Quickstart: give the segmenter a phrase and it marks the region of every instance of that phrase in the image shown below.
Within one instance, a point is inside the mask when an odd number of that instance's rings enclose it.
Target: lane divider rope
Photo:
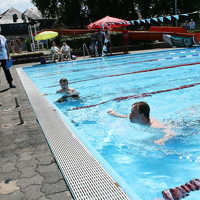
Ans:
[[[116,76],[120,76],[134,74],[147,72],[159,70],[168,69],[172,68],[181,67],[195,65],[200,64],[200,62],[196,62],[194,63],[190,63],[178,65],[169,66],[156,68],[149,69],[136,71],[135,72],[123,73],[119,74],[107,75],[102,76],[88,79],[81,80],[75,81],[70,82],[70,84],[78,83],[80,82],[84,82],[88,81],[95,80],[103,78],[113,77]],[[55,84],[57,85],[52,85],[45,88],[51,88],[59,86],[59,84]],[[160,60],[162,60],[161,58]]]
[[[106,75],[99,77],[97,77],[89,79],[80,80],[76,81],[72,81],[70,84],[78,83],[80,82],[84,82],[88,81],[93,80],[104,78],[114,77],[127,75],[141,73],[149,72],[154,71],[167,69],[174,68],[182,67],[187,66],[196,65],[200,64],[200,62],[196,62],[194,63],[182,64],[170,66],[162,67],[155,68],[142,70],[131,72],[124,73],[118,74]]]
[[[162,90],[155,91],[151,92],[144,93],[136,95],[127,96],[121,97],[119,97],[105,101],[95,104],[78,107],[75,107],[71,109],[70,109],[67,111],[78,110],[88,108],[95,107],[99,105],[101,105],[112,101],[116,101],[119,102],[123,100],[135,99],[140,98],[152,96],[152,95],[162,93],[178,90],[179,90],[192,87],[199,85],[200,85],[200,82],[196,83],[194,83],[186,85],[183,85],[179,87],[173,88]]]

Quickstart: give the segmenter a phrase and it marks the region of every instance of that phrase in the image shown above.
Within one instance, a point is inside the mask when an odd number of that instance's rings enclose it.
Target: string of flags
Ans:
[[[142,19],[132,20],[128,22],[131,26],[132,25],[138,24],[139,25],[143,23],[148,23],[149,25],[152,21],[157,22],[164,22],[164,19],[166,19],[170,21],[174,18],[175,20],[179,20],[180,16],[186,16],[186,17],[190,15],[191,14],[200,14],[200,11],[195,11],[195,12],[183,14],[169,15],[167,16],[155,17],[144,19]]]
[[[187,17],[192,14],[199,14],[200,16],[200,9],[199,11],[191,12],[192,13],[179,14],[163,16],[157,17],[153,17],[145,19],[140,19],[128,21],[126,20],[121,20],[121,19],[117,21],[113,20],[115,21],[110,20],[110,21],[101,22],[101,24],[95,26],[101,26],[104,30],[104,28],[113,27],[127,26],[132,25],[139,25],[145,23],[151,24],[151,22],[164,22],[166,19],[170,21],[173,19],[178,20],[180,19],[180,16],[184,16]],[[100,23],[99,21],[98,23]]]
[[[102,26],[103,29],[104,27],[104,26],[121,25],[123,26],[124,24],[125,26],[132,25],[139,25],[143,23],[146,23],[151,24],[151,22],[164,22],[164,19],[166,19],[170,21],[174,18],[175,20],[179,20],[180,16],[184,16],[187,17],[192,14],[200,14],[200,9],[199,11],[191,12],[193,13],[180,14],[164,16],[159,17],[155,17],[144,19],[140,19],[128,21],[126,20],[118,22],[106,22],[100,26]]]

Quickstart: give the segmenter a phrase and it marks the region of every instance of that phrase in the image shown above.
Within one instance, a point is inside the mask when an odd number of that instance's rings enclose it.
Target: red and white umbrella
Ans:
[[[115,28],[123,26],[127,26],[131,25],[129,21],[121,19],[108,16],[105,17],[92,23],[88,25],[88,29],[103,29],[101,28],[108,29]]]

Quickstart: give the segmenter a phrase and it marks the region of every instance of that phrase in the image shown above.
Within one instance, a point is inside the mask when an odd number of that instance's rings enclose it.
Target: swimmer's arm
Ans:
[[[169,128],[166,127],[161,123],[154,119],[152,119],[151,122],[153,128],[158,128],[162,129],[165,134],[162,138],[159,139],[154,141],[154,143],[158,144],[159,145],[164,145],[164,143],[177,134]]]
[[[67,101],[67,100],[66,96],[64,96],[60,98],[56,101],[59,103],[63,103],[61,102]]]
[[[60,93],[63,92],[63,89],[60,89],[56,91],[56,93]]]
[[[70,89],[67,89],[66,93],[68,94],[75,95],[79,95],[79,92],[72,88],[68,88]]]
[[[113,110],[108,110],[107,113],[113,116],[121,118],[128,118],[128,115],[122,115],[117,113]]]
[[[174,136],[176,135],[176,133],[169,129],[164,129],[163,132],[165,132],[165,135],[160,139],[154,141],[154,143],[158,144],[159,145],[164,145],[164,143]]]

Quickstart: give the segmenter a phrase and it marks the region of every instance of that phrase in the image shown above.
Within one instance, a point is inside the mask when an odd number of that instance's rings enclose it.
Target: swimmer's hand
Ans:
[[[168,142],[168,140],[176,135],[176,133],[170,129],[166,128],[168,129],[164,129],[163,132],[165,132],[165,135],[160,139],[154,141],[154,143],[160,145],[164,145],[167,140]]]
[[[107,113],[113,116],[121,118],[128,118],[128,115],[125,115],[119,114],[113,110],[111,109],[107,111]]]
[[[111,115],[115,115],[117,113],[113,110],[111,109],[106,112]]]
[[[165,141],[164,141],[161,139],[157,140],[155,140],[154,143],[158,145],[164,145]]]
[[[73,95],[77,95],[78,97],[79,93],[80,92],[78,92],[74,89],[71,88],[67,90],[66,93],[67,94],[72,96]]]

